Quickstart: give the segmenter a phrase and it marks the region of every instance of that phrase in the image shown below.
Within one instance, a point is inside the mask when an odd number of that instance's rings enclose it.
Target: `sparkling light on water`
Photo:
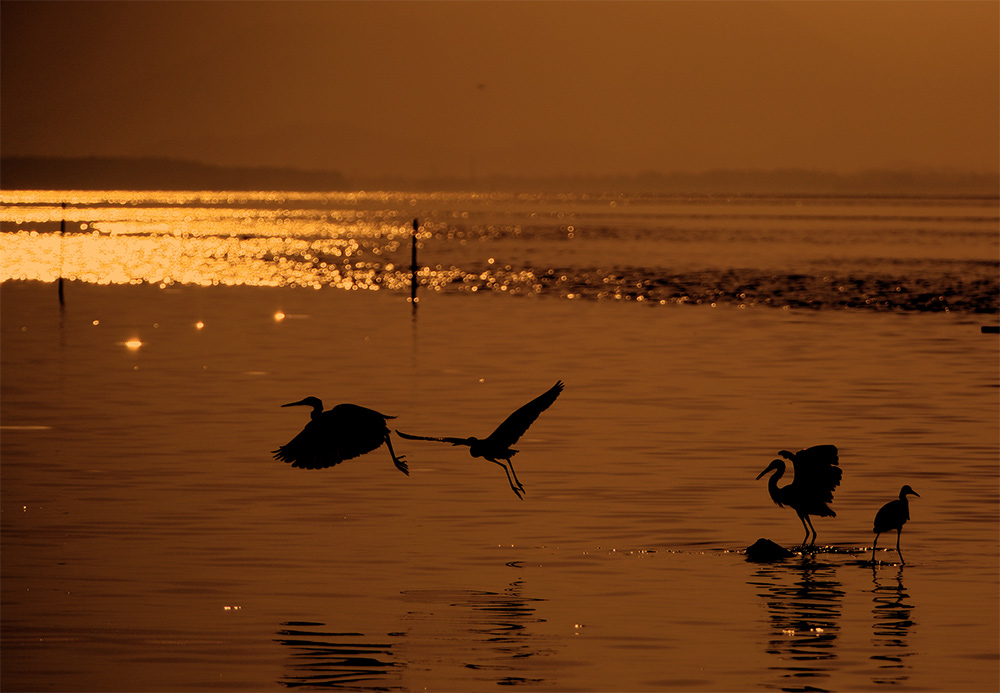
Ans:
[[[869,199],[865,198],[663,198],[638,196],[423,194],[372,192],[329,194],[275,193],[21,191],[0,193],[0,281],[65,279],[100,284],[304,287],[408,293],[414,276],[421,292],[481,293],[645,303],[652,306],[684,304],[898,310],[997,312],[998,201],[988,198]],[[409,270],[412,218],[419,217],[417,272]]]

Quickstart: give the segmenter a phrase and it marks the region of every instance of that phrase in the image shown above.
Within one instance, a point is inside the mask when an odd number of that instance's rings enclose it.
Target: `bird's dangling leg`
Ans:
[[[500,466],[504,469],[507,474],[508,479],[510,486],[519,499],[523,499],[522,493],[524,489],[520,489],[515,485],[507,466],[507,465],[502,462],[495,460],[489,460]]]
[[[902,556],[900,548],[900,544],[901,528],[897,530],[897,545],[896,543],[897,552],[899,556],[901,564],[905,564],[905,561]]]
[[[876,563],[876,558],[877,542],[880,535],[878,532],[873,543],[873,548],[872,550],[873,554],[872,559],[872,563]]]
[[[387,446],[394,464],[401,472],[408,476],[409,472],[408,467],[405,461],[405,456],[401,455],[397,457],[392,448],[390,437],[390,433],[387,432],[385,436],[385,442]]]
[[[507,458],[507,467],[509,467],[510,472],[513,476],[513,479],[517,486],[520,491],[524,492],[524,488],[523,486],[517,477],[511,461]]]

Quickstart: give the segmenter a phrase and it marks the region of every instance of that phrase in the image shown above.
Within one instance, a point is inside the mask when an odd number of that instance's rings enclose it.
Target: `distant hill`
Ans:
[[[421,178],[408,176],[348,179],[336,171],[305,170],[288,167],[231,167],[167,158],[92,157],[5,157],[0,160],[0,189],[15,190],[45,189],[66,190],[291,190],[314,192],[368,189],[471,191],[688,194],[843,195],[957,195],[1000,196],[1000,175],[956,172],[875,170],[850,174],[796,169],[762,170],[722,170],[693,173],[644,172],[632,175],[599,175],[527,176],[485,175],[474,178],[464,177]]]
[[[67,190],[71,189],[92,190],[286,190],[315,191],[343,190],[348,187],[343,175],[332,171],[312,171],[279,167],[226,167],[185,160],[165,158],[91,157],[86,158],[54,157],[5,157],[0,160],[0,188],[9,190],[42,189]]]

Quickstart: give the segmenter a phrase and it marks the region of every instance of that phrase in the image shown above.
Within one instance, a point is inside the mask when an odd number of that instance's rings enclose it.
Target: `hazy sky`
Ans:
[[[336,169],[350,175],[386,173],[410,175],[488,173],[622,173],[723,168],[807,167],[847,172],[869,168],[913,166],[996,172],[1000,153],[1000,3],[952,1],[856,2],[180,2],[4,2],[1,6],[0,141],[4,155],[170,155],[214,163],[271,164]]]

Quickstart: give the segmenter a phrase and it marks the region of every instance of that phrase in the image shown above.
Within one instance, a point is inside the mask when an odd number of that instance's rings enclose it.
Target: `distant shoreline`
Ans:
[[[347,189],[348,183],[340,173],[328,171],[312,171],[279,167],[232,167],[212,165],[189,160],[161,158],[95,157],[3,157],[0,161],[0,189],[13,190],[47,189],[62,190],[80,189],[159,190],[251,190],[284,188],[310,191]]]
[[[312,170],[271,166],[220,166],[188,160],[159,157],[141,158],[117,157],[5,157],[0,160],[0,190],[50,189],[55,190],[294,190],[308,192],[384,189],[427,191],[463,191],[612,192],[680,194],[943,195],[1000,196],[1000,175],[943,171],[872,170],[853,174],[795,169],[763,170],[720,170],[697,173],[646,172],[630,175],[594,175],[530,176],[489,175],[473,179],[466,177],[417,178],[399,175],[350,179],[335,170]]]

